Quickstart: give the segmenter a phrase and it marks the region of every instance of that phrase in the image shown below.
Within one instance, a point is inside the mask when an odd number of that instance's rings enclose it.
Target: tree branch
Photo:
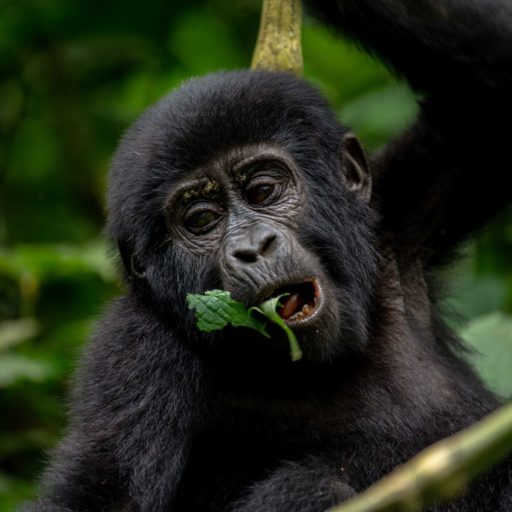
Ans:
[[[439,442],[426,449],[407,463],[397,469],[345,504],[333,508],[328,512],[413,512],[420,511],[426,506],[452,498],[462,492],[471,479],[506,455],[512,448],[512,403],[496,411],[478,423],[465,430]]]
[[[263,5],[259,32],[251,66],[252,69],[265,69],[275,71],[287,71],[298,75],[302,74],[303,64],[301,42],[301,0],[264,0]]]

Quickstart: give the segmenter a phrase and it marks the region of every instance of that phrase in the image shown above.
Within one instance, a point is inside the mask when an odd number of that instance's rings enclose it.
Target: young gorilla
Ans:
[[[146,112],[127,134],[118,151],[111,174],[109,231],[118,244],[127,270],[128,292],[111,306],[82,360],[74,395],[70,430],[46,473],[43,497],[25,511],[179,511],[320,512],[360,491],[429,444],[473,423],[496,407],[498,403],[456,353],[460,345],[438,315],[435,276],[454,247],[510,199],[511,191],[498,180],[509,160],[506,130],[498,126],[512,115],[512,7],[506,0],[416,0],[342,0],[315,4],[321,14],[394,66],[424,98],[418,124],[372,163],[373,192],[363,152],[355,138],[338,124],[325,101],[306,83],[286,74],[247,72],[217,74],[189,82]],[[289,360],[286,341],[276,334],[270,341],[240,327],[211,335],[199,333],[185,302],[186,293],[222,287],[250,306],[283,289],[297,293],[284,307],[306,356],[296,364]],[[507,461],[482,477],[460,499],[431,511],[512,511],[511,463]],[[295,316],[305,302],[311,304],[302,315]]]

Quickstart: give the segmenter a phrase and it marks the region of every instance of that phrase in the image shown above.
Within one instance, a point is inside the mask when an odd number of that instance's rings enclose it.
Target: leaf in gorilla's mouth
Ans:
[[[230,292],[216,289],[207,291],[203,294],[187,294],[187,301],[189,308],[196,311],[197,325],[201,331],[209,332],[222,329],[231,323],[234,327],[248,327],[256,330],[266,337],[271,338],[266,329],[266,323],[252,314],[257,313],[283,329],[287,336],[290,348],[290,355],[293,362],[302,358],[302,352],[296,337],[291,328],[287,325],[288,321],[284,320],[277,312],[281,300],[287,293],[271,297],[258,305],[248,308],[242,303],[231,298]]]
[[[317,279],[309,278],[301,282],[288,284],[274,290],[266,299],[251,307],[247,307],[242,303],[232,299],[229,292],[224,290],[210,290],[202,294],[187,294],[187,301],[189,308],[196,311],[197,325],[201,331],[209,332],[222,329],[231,323],[234,327],[248,327],[256,330],[266,337],[271,337],[266,328],[266,323],[254,315],[256,313],[283,329],[288,339],[292,361],[296,361],[302,358],[302,350],[292,329],[308,325],[317,317],[323,305],[323,296],[321,287]]]
[[[279,288],[271,296],[283,296],[280,301],[280,306],[277,311],[280,317],[290,324],[301,324],[307,322],[315,316],[319,308],[321,296],[321,289],[316,279],[311,279],[300,283],[292,284]]]

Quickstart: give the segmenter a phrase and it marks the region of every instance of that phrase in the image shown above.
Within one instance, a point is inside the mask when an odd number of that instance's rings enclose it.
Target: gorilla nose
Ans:
[[[249,264],[257,262],[261,258],[268,258],[274,253],[277,246],[278,235],[276,230],[269,226],[260,225],[249,228],[247,232],[231,240],[231,247],[228,253],[236,262],[241,263]]]

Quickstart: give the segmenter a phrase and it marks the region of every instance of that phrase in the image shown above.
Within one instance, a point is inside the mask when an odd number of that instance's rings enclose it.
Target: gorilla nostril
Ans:
[[[237,259],[245,263],[253,263],[257,261],[258,254],[254,251],[249,249],[241,249],[233,252],[233,256]]]
[[[246,234],[245,233],[239,238],[232,240],[233,244],[230,251],[231,257],[241,262],[248,264],[256,263],[261,258],[269,258],[274,251],[277,244],[278,237],[277,233],[264,227],[255,227]]]
[[[266,253],[272,252],[275,246],[275,242],[277,237],[276,234],[271,234],[273,235],[270,235],[264,240],[262,245],[260,249],[260,254],[263,255],[268,254]]]

